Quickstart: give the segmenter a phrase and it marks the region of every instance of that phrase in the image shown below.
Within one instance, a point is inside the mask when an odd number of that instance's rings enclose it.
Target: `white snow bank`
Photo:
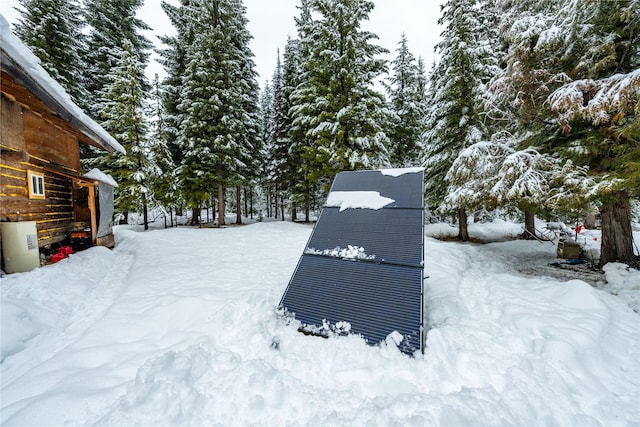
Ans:
[[[425,359],[433,372],[441,372],[433,384],[444,380],[455,404],[445,405],[448,425],[625,425],[640,414],[640,409],[632,409],[632,401],[640,398],[640,389],[636,380],[624,380],[640,374],[637,362],[632,366],[628,351],[640,357],[639,316],[630,310],[625,301],[577,280],[564,282],[542,277],[527,277],[516,274],[511,260],[515,254],[541,250],[550,246],[528,241],[473,245],[442,242],[428,239],[425,243],[428,253],[426,271],[431,277],[424,282],[429,326]],[[633,350],[627,343],[625,351],[625,338],[635,343]],[[628,413],[619,419],[615,413],[619,410]]]
[[[347,248],[335,247],[334,249],[330,249],[318,250],[314,248],[306,248],[304,252],[305,254],[309,254],[327,256],[345,259],[352,259],[371,260],[375,259],[375,255],[370,255],[366,254],[364,247],[348,245]]]
[[[425,169],[421,167],[414,167],[410,168],[403,168],[385,169],[381,169],[380,171],[383,175],[395,177],[398,177],[405,174],[422,172]]]
[[[554,426],[629,426],[640,420],[640,364],[640,318],[621,298],[578,281],[563,282],[543,277],[526,277],[513,270],[512,256],[553,247],[525,241],[477,245],[425,240],[425,319],[428,329],[425,354],[410,358],[398,351],[392,333],[380,347],[370,347],[358,336],[322,339],[297,332],[298,323],[284,320],[275,310],[311,232],[310,226],[279,222],[221,229],[178,228],[139,233],[116,226],[116,249],[93,248],[51,266],[3,278],[0,288],[3,333],[29,327],[32,335],[5,339],[13,350],[1,363],[0,425],[6,426],[40,425],[101,426],[134,425],[305,425]]]
[[[378,210],[389,204],[394,202],[394,200],[380,195],[380,193],[375,191],[333,191],[329,193],[324,206],[331,207],[339,207],[341,212],[347,209],[369,209]]]
[[[41,88],[62,104],[63,107],[79,121],[99,137],[103,139],[105,143],[115,150],[125,154],[124,148],[107,132],[97,123],[91,119],[73,102],[68,94],[40,65],[40,61],[23,42],[11,32],[9,24],[1,13],[0,16],[0,45],[10,58],[14,61],[32,78],[37,81]]]
[[[83,175],[84,177],[102,182],[114,187],[118,187],[118,185],[111,175],[105,173],[97,168],[93,168],[88,172]]]
[[[497,241],[514,238],[523,232],[522,224],[510,222],[499,219],[495,219],[491,222],[483,223],[474,223],[472,222],[468,224],[468,230],[470,238],[486,241]],[[445,223],[441,223],[425,224],[425,235],[432,237],[441,239],[454,238],[458,235],[458,227]]]
[[[640,270],[631,268],[625,264],[617,263],[608,263],[603,268],[606,274],[607,283],[603,288],[615,295],[619,296],[626,301],[633,310],[640,314]]]
[[[111,267],[114,260],[114,253],[104,247],[94,247],[88,250],[74,254],[58,263],[26,273],[12,274],[2,278],[2,303],[0,313],[2,328],[0,351],[3,368],[12,363],[6,358],[23,350],[27,347],[39,349],[42,353],[33,354],[36,359],[50,353],[53,349],[47,348],[51,337],[60,334],[68,336],[84,321],[90,321],[100,313],[100,307],[109,302],[107,296],[111,287],[110,281],[117,272],[111,271]],[[17,364],[9,374],[3,372],[3,382],[24,373],[23,364]]]

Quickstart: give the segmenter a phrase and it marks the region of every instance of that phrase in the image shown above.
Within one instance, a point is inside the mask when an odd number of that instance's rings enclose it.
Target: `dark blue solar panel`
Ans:
[[[423,258],[423,242],[422,231],[423,211],[414,209],[347,209],[341,212],[336,208],[325,207],[309,240],[306,252],[325,252],[337,248],[359,247],[364,249],[361,259],[366,258],[380,262],[412,265],[420,268]]]
[[[286,310],[305,325],[322,326],[325,320],[334,325],[339,322],[348,322],[351,327],[351,332],[362,335],[369,343],[376,344],[385,339],[391,333],[398,330],[405,338],[401,344],[410,352],[420,348],[422,293],[422,269],[411,267],[350,261],[336,258],[308,255],[303,255],[281,303]]]
[[[396,177],[384,174],[380,171],[358,171],[354,172],[344,172],[337,174],[330,191],[377,191],[383,196],[393,199],[395,202],[388,205],[386,207],[393,207],[423,209],[423,173],[407,173]]]
[[[375,192],[394,201],[377,210],[363,206],[341,210],[337,207],[328,206],[323,209],[297,267],[281,300],[280,307],[301,322],[305,330],[323,334],[327,327],[331,330],[340,329],[337,325],[350,324],[349,332],[362,335],[370,344],[377,344],[395,330],[404,336],[400,349],[408,354],[423,347],[422,323],[423,263],[423,173],[405,173],[398,176],[385,175],[379,171],[339,172],[334,181],[330,192]]]

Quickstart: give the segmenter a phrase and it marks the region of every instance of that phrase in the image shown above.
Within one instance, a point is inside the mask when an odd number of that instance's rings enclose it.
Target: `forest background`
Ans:
[[[177,4],[161,3],[175,30],[161,39],[164,45],[158,52],[165,75],[149,80],[144,73],[154,46],[142,33],[149,28],[136,14],[143,0],[20,0],[21,14],[13,29],[41,60],[43,66],[85,110],[126,148],[127,154],[103,154],[86,149],[82,154],[84,167],[98,167],[117,179],[116,209],[120,222],[126,222],[130,212],[141,212],[146,226],[150,209],[172,218],[175,211],[192,208],[192,223],[200,224],[202,207],[217,210],[217,225],[225,224],[225,211],[236,212],[236,223],[245,216],[264,215],[308,221],[324,199],[336,172],[386,167],[425,166],[425,199],[432,214],[457,217],[460,240],[468,240],[467,221],[469,213],[498,210],[523,217],[527,235],[535,235],[534,218],[581,218],[598,211],[602,222],[601,265],[614,260],[637,266],[631,227],[640,187],[640,0],[578,1],[447,0],[442,6],[439,22],[443,30],[430,68],[410,51],[404,34],[388,62],[375,34],[362,28],[376,4],[365,0],[300,0],[295,21],[297,32],[282,46],[270,81],[259,87],[247,26],[246,9],[241,0],[182,0]]]

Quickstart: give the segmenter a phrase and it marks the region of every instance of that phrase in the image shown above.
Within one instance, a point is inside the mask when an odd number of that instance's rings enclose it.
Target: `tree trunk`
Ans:
[[[469,241],[468,229],[467,218],[466,208],[462,207],[458,209],[458,216],[459,228],[458,239],[462,241]]]
[[[292,222],[296,222],[297,220],[297,209],[295,204],[292,204],[291,209],[291,218]]]
[[[525,221],[525,230],[523,234],[523,238],[531,240],[536,238],[535,221],[535,215],[532,211],[528,209],[524,209]]]
[[[270,200],[270,189],[267,189],[266,196],[266,201],[267,217],[271,217]]]
[[[250,218],[253,219],[253,209],[254,211],[253,202],[253,187],[250,187],[249,191],[250,205]]]
[[[249,213],[248,207],[247,192],[247,188],[245,187],[243,187],[244,205],[244,213],[246,217],[247,215],[248,211]]]
[[[200,208],[199,206],[197,207],[193,207],[192,210],[192,218],[191,223],[192,225],[196,225],[200,224],[200,217],[201,211],[200,213]]]
[[[121,219],[120,224],[128,224],[128,211],[124,211],[122,215],[122,221]]]
[[[275,188],[274,195],[272,196],[274,215],[275,219],[278,219],[278,210],[279,212],[278,205],[278,187],[276,183]]]
[[[236,224],[242,224],[242,217],[241,194],[241,190],[240,186],[237,186],[236,189]]]
[[[173,212],[173,208],[170,208],[170,214],[171,228],[175,227],[174,226]]]
[[[149,226],[148,225],[148,208],[146,200],[146,194],[143,193],[142,198],[143,196],[143,214],[144,230],[148,230]]]
[[[221,182],[218,186],[218,225],[221,226],[226,225],[225,222],[225,202],[224,204],[225,189],[222,183]]]
[[[212,216],[211,220],[213,224],[214,223],[216,219],[216,204],[214,195],[212,193],[211,197],[211,201],[210,201],[212,208]]]
[[[308,223],[310,222],[310,199],[308,191],[305,195],[305,222]]]
[[[637,268],[639,264],[638,256],[634,255],[631,222],[631,211],[629,197],[626,191],[618,191],[613,193],[609,199],[604,202],[600,209],[602,220],[602,229],[601,248],[600,265],[603,266],[609,262],[620,262]]]
[[[282,195],[281,198],[281,217],[282,221],[285,221],[285,206],[284,195]]]

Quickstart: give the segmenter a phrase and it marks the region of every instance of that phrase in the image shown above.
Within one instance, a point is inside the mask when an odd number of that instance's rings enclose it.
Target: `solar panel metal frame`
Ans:
[[[340,211],[338,207],[327,206],[323,208],[296,268],[280,301],[279,308],[302,323],[302,332],[325,335],[332,331],[343,332],[340,326],[348,322],[351,333],[359,334],[370,344],[378,344],[392,332],[397,331],[404,337],[399,350],[411,354],[417,350],[424,351],[423,302],[424,235],[423,172],[410,172],[396,177],[384,175],[380,171],[339,172],[330,191],[375,191],[395,201],[379,209],[348,209]],[[347,243],[373,250],[359,257],[343,259],[331,249],[345,247]],[[366,232],[367,226],[376,225],[378,221],[384,222],[374,233]],[[414,233],[410,232],[413,225]]]

